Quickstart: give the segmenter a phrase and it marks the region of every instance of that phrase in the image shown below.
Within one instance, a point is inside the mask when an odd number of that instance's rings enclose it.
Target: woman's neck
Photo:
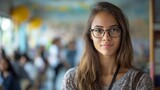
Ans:
[[[107,75],[114,74],[115,70],[116,72],[117,65],[116,58],[112,56],[100,56],[100,62],[103,74],[103,75]]]

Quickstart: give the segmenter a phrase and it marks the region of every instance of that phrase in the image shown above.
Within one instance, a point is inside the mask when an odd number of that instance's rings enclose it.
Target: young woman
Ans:
[[[153,89],[153,85],[152,81],[150,77],[147,73],[142,73],[138,79],[138,81],[135,86],[135,78],[139,74],[139,70],[135,69],[133,65],[133,52],[129,31],[129,25],[127,19],[121,10],[116,6],[110,3],[106,2],[99,2],[94,6],[92,10],[84,33],[85,45],[85,49],[84,54],[82,58],[78,67],[77,68],[73,68],[67,71],[64,77],[63,85],[62,86],[62,90],[116,90],[134,90],[132,89],[141,90],[151,90]]]

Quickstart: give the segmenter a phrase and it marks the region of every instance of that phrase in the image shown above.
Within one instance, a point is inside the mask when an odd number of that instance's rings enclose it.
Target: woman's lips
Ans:
[[[100,45],[105,48],[109,48],[113,46],[112,44],[103,44],[105,45]]]

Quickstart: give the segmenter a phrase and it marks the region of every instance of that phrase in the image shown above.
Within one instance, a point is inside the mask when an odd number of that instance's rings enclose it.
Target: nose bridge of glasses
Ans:
[[[111,37],[110,32],[109,34],[110,30],[111,29],[102,30],[104,31],[104,36],[107,35],[107,37]]]

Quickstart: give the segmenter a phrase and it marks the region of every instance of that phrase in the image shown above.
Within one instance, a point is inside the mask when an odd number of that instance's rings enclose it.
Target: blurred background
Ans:
[[[78,64],[82,54],[83,50],[83,40],[82,35],[89,16],[91,7],[100,0],[0,0],[0,64],[1,72],[5,72],[6,66],[12,68],[8,71],[15,73],[14,78],[20,82],[19,88],[23,90],[60,90],[62,83],[64,73],[70,68],[74,67]],[[108,1],[116,5],[122,9],[128,17],[130,25],[130,30],[132,42],[134,50],[134,61],[136,66],[150,74],[151,77],[154,81],[155,89],[160,90],[158,87],[160,87],[160,36],[160,0],[102,0],[104,1]],[[2,84],[5,80],[0,75],[0,86],[3,88]],[[4,59],[10,62],[3,62]],[[15,90],[19,90],[17,86]],[[58,55],[60,57],[55,57]]]

